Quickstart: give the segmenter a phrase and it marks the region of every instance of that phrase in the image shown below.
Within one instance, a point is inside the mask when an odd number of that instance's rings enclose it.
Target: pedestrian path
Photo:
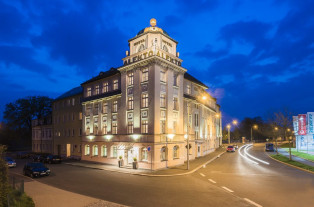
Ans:
[[[218,158],[225,152],[225,147],[220,147],[222,148],[219,148],[207,155],[196,159],[191,161],[189,165],[190,167],[188,171],[186,163],[183,165],[173,167],[155,171],[151,170],[143,169],[133,169],[129,167],[124,167],[120,168],[116,165],[112,165],[99,163],[95,163],[86,161],[80,161],[64,162],[64,164],[72,165],[75,166],[84,167],[103,170],[137,175],[146,176],[173,176],[184,175],[189,174],[194,172],[200,168],[203,167],[210,162]]]
[[[292,160],[302,163],[306,165],[314,167],[314,162],[307,160],[304,159],[296,156],[292,155]],[[283,155],[289,158],[289,152],[288,152],[285,150],[281,148],[278,148],[278,152]]]

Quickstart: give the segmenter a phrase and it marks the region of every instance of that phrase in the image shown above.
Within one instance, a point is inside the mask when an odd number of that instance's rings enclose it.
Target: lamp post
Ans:
[[[228,133],[228,144],[230,144],[230,131],[231,125],[229,124],[227,125]]]
[[[292,136],[288,137],[289,143],[289,160],[292,160],[291,151],[291,137]],[[287,130],[288,134],[290,131],[289,127]]]
[[[277,142],[277,135],[276,137],[277,133],[276,132],[278,131],[278,127],[275,127],[274,129],[275,133],[273,134],[275,134],[275,138],[276,150],[277,155],[278,155],[278,151]]]
[[[253,128],[256,129],[257,129],[258,126],[256,125],[252,125],[251,128],[251,142],[253,142]]]

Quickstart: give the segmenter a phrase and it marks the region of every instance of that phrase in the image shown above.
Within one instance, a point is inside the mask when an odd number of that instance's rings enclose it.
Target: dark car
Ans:
[[[37,162],[31,162],[33,163],[28,163],[24,166],[23,170],[23,174],[31,177],[35,177],[46,176],[50,175],[50,169],[46,167],[43,163]]]
[[[265,151],[272,151],[273,153],[274,149],[274,145],[271,143],[266,143],[265,146]]]
[[[62,161],[61,157],[57,155],[46,155],[48,156],[44,156],[42,160],[42,162],[47,163],[51,163],[49,164],[54,163],[61,163]]]
[[[16,167],[16,163],[14,159],[13,161],[13,159],[9,157],[5,157],[4,160],[6,161],[7,165],[9,168],[14,167]]]
[[[42,158],[43,160],[43,155],[39,155],[37,154],[32,157],[33,162],[41,162]]]

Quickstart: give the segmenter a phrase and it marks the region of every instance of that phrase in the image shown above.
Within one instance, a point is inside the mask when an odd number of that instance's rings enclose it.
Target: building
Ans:
[[[64,157],[68,157],[80,159],[81,157],[81,152],[82,118],[82,107],[81,100],[83,91],[81,85],[68,91],[55,99],[52,105],[53,131],[54,149],[53,153]]]
[[[53,137],[52,135],[53,129],[52,123],[51,116],[47,117],[44,117],[46,118],[32,120],[32,152],[48,153],[52,153],[53,149]]]
[[[82,104],[83,110],[82,133],[82,160],[93,161],[117,165],[120,156],[126,165],[131,164],[135,158],[139,161],[139,167],[153,170],[183,164],[187,157],[187,140],[189,140],[189,159],[206,155],[221,145],[222,130],[221,125],[220,106],[216,103],[216,99],[206,92],[207,86],[188,73],[186,69],[181,66],[182,61],[176,49],[178,42],[173,39],[162,29],[156,26],[156,20],[152,19],[149,27],[142,30],[133,38],[129,40],[129,48],[123,61],[123,65],[117,69],[113,68],[83,83],[83,93]]]
[[[293,131],[296,138],[295,143],[297,151],[310,154],[314,154],[314,112],[308,112],[305,114],[300,114],[297,116],[293,116],[293,125],[294,131]]]

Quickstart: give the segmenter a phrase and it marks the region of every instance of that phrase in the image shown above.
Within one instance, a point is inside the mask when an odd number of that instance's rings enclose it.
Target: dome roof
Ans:
[[[136,36],[138,36],[147,32],[160,32],[164,34],[169,37],[169,34],[165,31],[162,29],[158,27],[156,27],[157,22],[156,19],[152,18],[150,21],[150,25],[152,26],[148,27],[147,27],[139,31]]]

